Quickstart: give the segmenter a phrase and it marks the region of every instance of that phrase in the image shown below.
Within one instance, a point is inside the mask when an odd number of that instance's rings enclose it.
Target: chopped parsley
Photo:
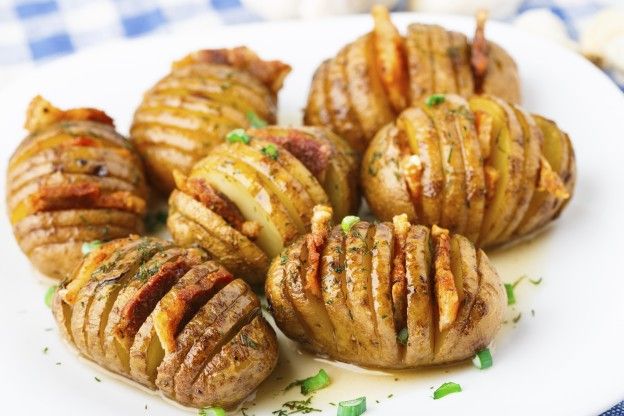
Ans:
[[[90,242],[84,242],[81,247],[81,251],[83,255],[87,255],[88,254],[92,251],[100,247],[102,243],[100,240],[94,240]]]
[[[56,291],[58,287],[57,285],[51,285],[47,290],[44,296],[44,300],[45,304],[49,307],[51,307],[53,298]]]
[[[239,129],[235,129],[229,132],[226,136],[226,140],[230,143],[240,142],[245,144],[249,144],[250,140],[250,136],[246,133],[244,129],[240,128]]]
[[[397,335],[397,340],[401,345],[405,346],[407,345],[409,336],[407,327],[403,327]]]
[[[433,94],[428,97],[427,98],[425,102],[428,107],[433,107],[445,102],[445,96],[442,94]]]
[[[246,346],[253,349],[258,350],[259,348],[259,344],[254,340],[250,337],[245,334],[241,334],[241,339],[242,345]]]
[[[262,147],[261,152],[266,156],[274,160],[277,160],[278,156],[278,152],[277,147],[273,144],[269,144],[269,145]]]
[[[311,407],[311,401],[313,397],[312,395],[305,400],[298,400],[288,401],[282,404],[281,408],[272,412],[273,415],[280,416],[285,416],[293,414],[306,414],[314,412],[320,412],[322,410]]]

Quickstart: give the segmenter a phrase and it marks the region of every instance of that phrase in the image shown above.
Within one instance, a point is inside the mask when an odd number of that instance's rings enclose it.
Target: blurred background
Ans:
[[[59,57],[117,39],[134,38],[159,33],[175,31],[177,27],[190,24],[221,25],[284,19],[311,19],[334,15],[366,13],[374,3],[384,4],[395,11],[413,11],[472,15],[480,8],[488,9],[492,18],[508,22],[522,29],[542,36],[581,53],[602,68],[624,89],[624,0],[384,0],[380,1],[360,0],[0,0],[0,87],[25,69],[41,65]]]

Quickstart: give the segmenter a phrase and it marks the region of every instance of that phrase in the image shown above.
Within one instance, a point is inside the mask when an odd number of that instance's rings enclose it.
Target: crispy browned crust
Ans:
[[[102,111],[88,108],[60,110],[40,96],[32,100],[27,113],[26,128],[32,133],[23,140],[12,155],[7,172],[7,204],[14,233],[19,245],[37,269],[53,278],[65,278],[76,266],[82,257],[81,244],[94,240],[107,241],[143,231],[142,219],[145,213],[148,193],[141,160],[126,139],[115,132],[112,120]]]
[[[338,360],[376,368],[412,368],[453,362],[470,358],[479,350],[491,342],[502,322],[506,298],[503,286],[484,254],[478,255],[473,245],[465,238],[436,227],[432,231],[423,226],[409,224],[404,216],[399,216],[391,223],[370,224],[360,221],[345,233],[339,226],[318,234],[310,233],[290,246],[271,266],[264,289],[272,314],[281,330],[308,350]],[[475,298],[479,303],[477,312]]]
[[[152,388],[162,389],[164,394],[184,405],[198,408],[216,406],[231,409],[250,394],[272,372],[277,360],[277,344],[275,333],[261,315],[260,302],[248,285],[234,277],[216,262],[206,260],[206,253],[194,248],[182,249],[155,238],[128,238],[108,243],[94,250],[68,279],[62,283],[53,300],[53,312],[65,337],[81,354],[105,368]]]

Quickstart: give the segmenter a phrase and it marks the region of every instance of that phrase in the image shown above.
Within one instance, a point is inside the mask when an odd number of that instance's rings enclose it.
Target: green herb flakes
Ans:
[[[246,133],[244,129],[241,128],[230,131],[226,136],[226,140],[231,143],[240,142],[245,144],[249,144],[250,140],[250,136]]]
[[[49,307],[51,307],[53,298],[56,291],[58,287],[57,285],[51,285],[46,291],[44,296],[44,300],[45,304]]]
[[[254,112],[250,110],[251,111],[247,111],[246,116],[252,127],[257,128],[262,128],[267,126],[268,124],[265,120],[260,117]]]
[[[433,94],[426,98],[426,105],[429,107],[433,107],[445,102],[445,96],[442,94]]]
[[[277,160],[278,156],[278,152],[277,147],[273,144],[269,144],[261,149],[261,152],[266,156],[274,160]]]
[[[343,231],[343,232],[347,233],[353,226],[359,222],[360,222],[360,218],[357,216],[350,215],[344,217],[341,223],[341,227]]]

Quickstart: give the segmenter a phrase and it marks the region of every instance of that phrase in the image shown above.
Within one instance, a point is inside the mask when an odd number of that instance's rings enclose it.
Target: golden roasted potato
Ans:
[[[318,204],[331,204],[341,217],[357,211],[360,200],[357,183],[356,157],[347,143],[326,129],[314,127],[290,128],[270,126],[232,132],[227,141],[216,147],[203,159],[194,166],[188,176],[176,171],[174,175],[178,187],[169,198],[170,212],[167,224],[175,242],[184,246],[199,244],[226,267],[254,284],[262,284],[271,258],[279,254],[283,248],[299,236],[307,232],[311,223],[313,207]]]
[[[272,263],[264,286],[271,312],[279,328],[288,336],[310,351],[338,360],[365,366],[388,369],[410,368],[455,362],[469,358],[491,342],[502,322],[507,300],[503,285],[484,252],[475,248],[466,238],[435,226],[431,228],[409,224],[406,215],[395,216],[392,221],[372,224],[360,220],[345,230],[342,226],[331,227],[329,215],[315,215],[311,233],[305,235],[288,247]],[[315,207],[315,213],[326,212],[327,207]]]
[[[217,406],[232,408],[249,395],[271,373],[277,362],[277,341],[274,331],[262,316],[259,300],[243,280],[235,278],[218,263],[207,260],[207,254],[199,248],[181,248],[159,238],[131,236],[104,244],[89,253],[72,276],[63,281],[54,297],[52,309],[62,334],[82,355],[109,370],[124,376],[149,388],[161,390],[167,397],[187,406],[198,407]]]
[[[405,38],[400,34],[392,22],[388,11],[382,6],[375,6],[372,11],[374,27],[372,32],[343,47],[335,57],[322,63],[314,74],[304,115],[304,124],[328,126],[335,132],[343,137],[359,152],[363,152],[377,131],[409,106],[420,103],[434,92],[459,94],[465,98],[480,92],[498,96],[512,103],[520,102],[520,83],[516,64],[503,48],[485,39],[485,15],[478,15],[477,27],[473,41],[469,42],[465,35],[447,30],[437,25],[409,24]]]
[[[276,121],[277,95],[291,67],[279,61],[264,61],[246,47],[239,47],[231,49],[218,49],[197,51],[174,63],[171,72],[145,93],[143,101],[136,111],[131,129],[131,138],[144,159],[150,179],[159,190],[168,193],[175,187],[172,173],[175,169],[187,174],[196,161],[206,155],[211,148],[220,143],[230,130],[250,126],[263,120],[272,124]]]
[[[410,221],[430,226],[435,224],[464,235],[473,242],[484,247],[500,244],[538,229],[558,216],[572,194],[576,176],[574,154],[570,140],[554,123],[539,116],[532,116],[517,106],[492,96],[475,96],[467,100],[454,94],[434,94],[425,102],[407,109],[392,123],[381,129],[371,143],[364,156],[361,171],[361,182],[365,196],[373,213],[382,220],[389,220],[396,215],[405,213]]]
[[[76,267],[83,257],[81,250],[83,243],[95,240],[105,241],[142,232],[144,215],[146,207],[147,189],[141,161],[129,142],[115,131],[112,119],[100,110],[87,108],[60,110],[38,95],[29,104],[25,126],[31,134],[20,143],[10,159],[7,174],[7,204],[14,235],[20,247],[37,269],[48,276],[58,279],[65,278]]]

